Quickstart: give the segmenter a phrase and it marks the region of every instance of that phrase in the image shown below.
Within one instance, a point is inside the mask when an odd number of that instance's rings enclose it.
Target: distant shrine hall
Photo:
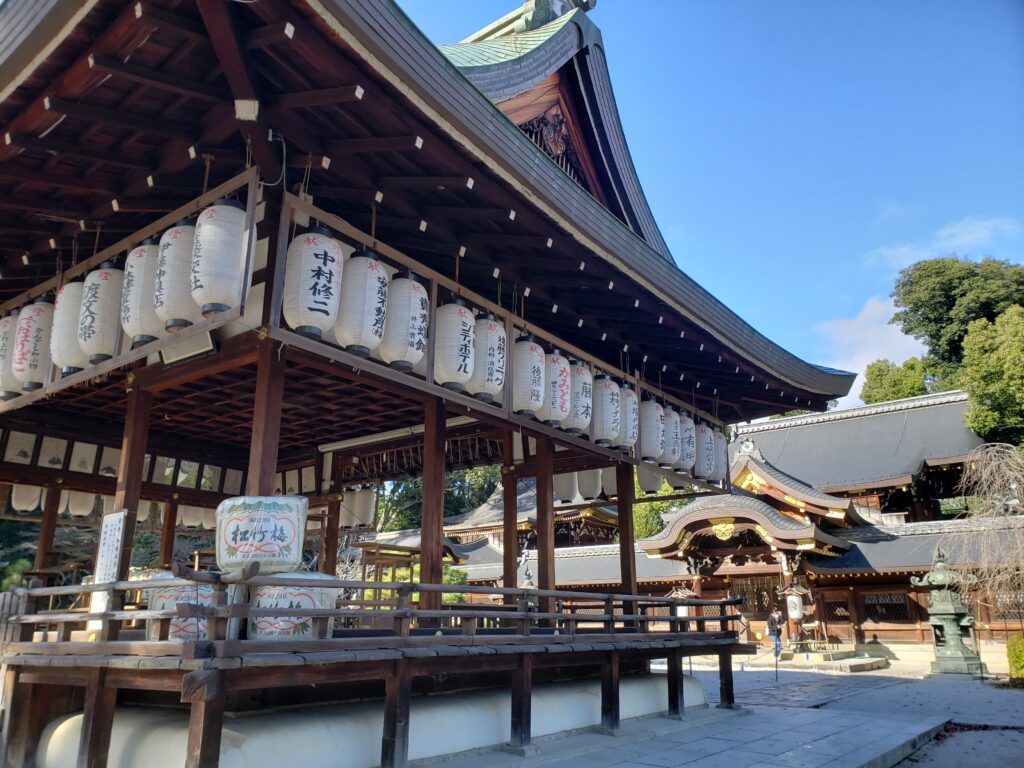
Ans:
[[[4,661],[2,745],[7,766],[134,766],[137,747],[150,765],[268,765],[273,746],[293,740],[308,761],[335,762],[342,743],[350,766],[404,766],[411,760],[500,745],[525,754],[535,737],[659,712],[678,718],[706,697],[683,663],[694,655],[718,659],[719,706],[733,706],[733,657],[754,654],[759,623],[772,603],[795,595],[821,623],[820,642],[861,643],[869,635],[924,642],[920,596],[904,577],[926,561],[905,528],[931,525],[963,443],[890,476],[823,484],[787,455],[805,421],[743,427],[730,448],[725,427],[797,409],[817,413],[850,389],[854,375],[804,362],[761,335],[677,268],[649,208],[626,145],[592,0],[531,0],[456,45],[432,45],[391,0],[86,0],[7,0],[0,7],[0,491],[4,521],[32,561],[19,586],[0,601]],[[500,464],[501,484],[485,505],[461,518],[444,518],[445,472]],[[376,534],[380,488],[405,477],[422,482],[421,529]],[[661,534],[638,542],[632,520],[637,495],[678,505]],[[469,726],[453,732],[447,706],[461,707]],[[468,583],[445,583],[447,564],[465,571]],[[667,675],[649,674],[651,659],[667,659]]]

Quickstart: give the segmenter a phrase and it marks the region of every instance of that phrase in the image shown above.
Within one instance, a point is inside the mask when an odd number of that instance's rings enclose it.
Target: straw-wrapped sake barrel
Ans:
[[[217,566],[224,571],[237,569],[252,561],[259,561],[261,574],[294,571],[301,564],[303,539],[308,511],[308,500],[301,496],[275,496],[269,497],[243,496],[227,499],[218,506],[216,514],[217,533],[216,546]]]
[[[318,609],[335,607],[338,592],[337,588],[292,585],[262,586],[253,588],[252,609]],[[256,617],[249,620],[248,638],[258,640],[295,638],[312,638],[315,623],[312,617],[299,615],[286,617]],[[295,572],[280,575],[281,580],[290,579],[306,581],[331,579],[329,575],[317,572]],[[328,620],[327,635],[331,633],[333,621]]]

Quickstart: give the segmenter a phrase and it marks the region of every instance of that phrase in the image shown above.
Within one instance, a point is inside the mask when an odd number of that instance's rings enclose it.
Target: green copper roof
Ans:
[[[503,63],[529,54],[549,41],[574,18],[577,12],[570,12],[537,29],[485,41],[442,45],[437,47],[458,69],[472,68]]]

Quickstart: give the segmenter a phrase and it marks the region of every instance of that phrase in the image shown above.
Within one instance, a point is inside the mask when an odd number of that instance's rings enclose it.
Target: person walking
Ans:
[[[784,620],[781,611],[777,605],[769,615],[767,622],[767,633],[772,638],[774,645],[774,656],[776,660],[780,657],[782,650],[781,637]]]

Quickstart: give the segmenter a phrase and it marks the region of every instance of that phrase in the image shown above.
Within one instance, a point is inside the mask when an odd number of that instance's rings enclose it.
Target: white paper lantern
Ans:
[[[563,421],[568,418],[571,410],[571,372],[568,359],[556,349],[545,356],[545,385],[544,400],[537,414],[538,419],[551,426],[560,427]]]
[[[663,479],[662,475],[654,468],[650,465],[645,463],[640,463],[636,468],[637,483],[641,491],[646,494],[653,494],[658,493],[661,487]]]
[[[577,494],[577,480],[576,473],[564,473],[554,475],[553,479],[554,495],[555,501],[562,503],[571,503],[575,498]]]
[[[578,492],[581,498],[587,501],[595,499],[600,495],[602,482],[602,469],[593,469],[576,472]]]
[[[682,490],[692,487],[692,480],[689,476],[689,473],[683,473],[675,471],[669,471],[664,473],[665,480],[668,482],[669,486],[675,490]]]
[[[474,335],[476,348],[473,374],[466,386],[468,392],[484,402],[492,402],[501,392],[505,381],[507,342],[504,325],[496,319],[492,313],[487,313],[475,320]]]
[[[534,418],[544,403],[546,361],[543,349],[534,339],[532,335],[527,334],[519,338],[513,346],[513,374],[512,389],[513,409],[517,414]]]
[[[714,433],[711,427],[705,424],[699,424],[696,428],[696,458],[693,473],[697,478],[709,479],[714,472],[715,466],[715,440]]]
[[[681,449],[680,458],[674,467],[675,472],[682,474],[691,472],[696,462],[696,426],[694,420],[686,413],[680,413]]]
[[[570,375],[571,385],[570,410],[568,416],[563,421],[561,426],[567,433],[580,435],[586,434],[590,426],[593,410],[593,377],[589,365],[573,357],[570,361]]]
[[[434,380],[445,388],[460,392],[464,390],[474,374],[476,361],[475,320],[473,314],[460,299],[439,307],[436,313],[434,372]]]
[[[146,500],[139,500],[136,515],[137,522],[143,523],[148,521],[151,515],[154,502]]]
[[[397,370],[408,372],[423,358],[426,350],[429,318],[427,292],[412,273],[406,272],[392,280],[388,289],[386,319],[383,338],[380,344],[380,355],[384,361]]]
[[[200,306],[193,300],[191,293],[191,263],[196,228],[185,219],[164,232],[160,239],[157,266],[154,281],[153,305],[157,317],[164,322],[165,330],[173,333],[200,321],[203,317]]]
[[[709,479],[713,482],[718,483],[722,482],[727,476],[728,452],[727,441],[723,432],[716,429],[714,432],[714,469]]]
[[[216,510],[204,508],[202,511],[202,517],[201,524],[204,529],[209,530],[214,530],[216,527]]]
[[[114,355],[121,332],[120,319],[120,309],[123,290],[123,272],[108,262],[88,274],[85,281],[82,296],[78,329],[78,341],[81,348],[88,356],[91,365],[110,359]]]
[[[619,433],[621,412],[619,387],[607,374],[600,373],[594,378],[593,387],[593,400],[592,439],[596,445],[606,447],[611,446]]]
[[[190,505],[179,505],[178,511],[181,524],[190,528],[196,528],[201,526],[203,522],[203,508]]]
[[[614,447],[618,450],[628,452],[637,442],[639,435],[639,404],[636,392],[626,383],[619,386],[620,398],[620,417],[619,432],[614,442]]]
[[[376,510],[376,501],[377,499],[375,489],[371,488],[364,488],[359,490],[354,494],[353,505],[353,512],[355,520],[356,527],[371,527],[375,524]]]
[[[51,365],[50,354],[50,339],[53,317],[53,297],[48,295],[37,298],[34,303],[24,306],[19,313],[14,338],[14,354],[12,369],[14,378],[20,382],[22,390],[30,391],[42,388]]]
[[[221,198],[202,211],[197,218],[191,262],[190,289],[193,301],[200,307],[203,317],[210,317],[224,312],[238,304],[241,296],[244,267],[243,243],[245,226],[245,210],[243,205],[235,199]]]
[[[84,286],[83,281],[74,281],[66,284],[58,291],[54,311],[53,327],[50,344],[51,357],[54,365],[60,368],[61,375],[69,375],[83,369],[89,364],[88,356],[80,346],[78,336],[81,303]]]
[[[380,345],[385,332],[389,287],[388,275],[382,263],[376,259],[374,251],[362,250],[356,252],[344,264],[337,321],[334,328],[335,339],[346,351],[359,356],[367,356]]]
[[[38,486],[17,484],[12,487],[10,501],[11,505],[14,510],[20,512],[30,512],[36,509],[41,505],[42,499],[42,488]]]
[[[160,248],[157,239],[148,239],[129,252],[125,261],[123,291],[121,301],[121,326],[130,339],[133,347],[152,342],[164,334],[164,322],[156,313],[154,306],[154,297],[156,277],[160,254]]]
[[[285,322],[296,332],[312,338],[321,338],[324,332],[334,327],[337,321],[340,302],[344,254],[341,246],[326,228],[316,227],[294,238],[288,248],[285,277],[283,311]]]
[[[96,504],[96,495],[80,491],[67,491],[67,512],[71,517],[80,518],[85,518],[91,516]]]
[[[682,436],[679,412],[669,405],[664,408],[665,420],[665,434],[664,449],[658,461],[658,465],[663,469],[670,470],[674,468],[680,459],[682,446],[681,442]]]
[[[663,406],[654,399],[647,398],[640,405],[640,434],[639,438],[640,448],[640,458],[644,463],[656,464],[664,451],[665,443],[665,419]]]
[[[13,310],[0,319],[0,400],[8,400],[18,396],[20,392],[21,382],[15,378],[13,371],[13,364],[15,353],[15,340],[18,317],[18,310]]]
[[[602,487],[605,497],[612,498],[617,496],[617,470],[615,466],[602,468],[601,473]]]

